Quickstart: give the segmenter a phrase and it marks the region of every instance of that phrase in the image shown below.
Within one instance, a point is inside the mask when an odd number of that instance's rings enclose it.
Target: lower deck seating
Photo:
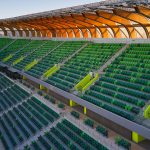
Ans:
[[[29,98],[30,94],[21,88],[5,76],[2,74],[0,74],[0,113],[3,113],[4,112],[13,106],[14,106],[19,103],[28,98]]]
[[[29,99],[28,100],[27,102],[23,102],[22,104],[18,106],[13,108],[13,109],[8,111],[8,112],[3,114],[0,119],[0,134],[1,140],[6,150],[7,149],[13,149],[18,146],[25,141],[38,132],[43,128],[44,128],[49,125],[57,119],[59,118],[59,114],[58,114],[48,107],[42,103],[37,99],[33,97]]]
[[[25,91],[18,86],[16,85],[14,85],[12,86],[6,90],[0,92],[0,113],[6,111],[4,110],[8,110],[10,107],[14,106],[19,103],[28,98],[29,98],[30,94]]]
[[[67,149],[76,150],[106,150],[108,149],[93,138],[81,130],[76,126],[67,120],[65,118],[62,122],[57,124],[56,127],[51,128],[51,130],[50,131],[45,133],[44,135],[39,137],[37,141],[32,142],[32,144],[28,146],[27,147],[34,150],[40,149],[45,150],[45,149],[62,150],[69,150]]]
[[[1,91],[9,87],[9,86],[13,86],[11,85],[15,84],[6,77],[4,75],[0,73],[0,91]]]

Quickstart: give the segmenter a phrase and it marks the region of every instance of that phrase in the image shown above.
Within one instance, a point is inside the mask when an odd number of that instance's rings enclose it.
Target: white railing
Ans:
[[[150,39],[136,39],[120,38],[58,38],[42,37],[9,37],[3,36],[1,37],[0,35],[0,38],[5,38],[20,39],[26,39],[41,40],[47,40],[62,41],[90,41],[96,43],[122,43],[126,44],[135,43],[135,44],[140,43],[150,43]]]
[[[150,43],[150,39],[134,39],[120,38],[121,39],[115,38],[51,38],[51,40],[56,40],[60,41],[58,40],[63,41],[90,41],[96,43]]]

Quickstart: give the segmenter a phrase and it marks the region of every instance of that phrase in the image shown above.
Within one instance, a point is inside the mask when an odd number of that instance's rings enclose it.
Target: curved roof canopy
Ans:
[[[122,0],[112,0],[112,2],[108,1],[105,1],[91,4],[78,6],[61,9],[40,13],[28,15],[12,18],[4,19],[0,20],[0,29],[6,37],[10,32],[12,36],[25,36],[30,37],[28,36],[36,37],[34,36],[43,37],[48,37],[81,38],[150,38],[150,8],[148,2],[140,4],[138,0],[136,4],[136,0],[132,3],[127,1],[122,3]]]

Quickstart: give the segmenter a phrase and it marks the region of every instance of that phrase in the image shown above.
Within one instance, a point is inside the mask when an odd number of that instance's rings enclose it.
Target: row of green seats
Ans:
[[[4,89],[8,88],[8,87],[13,85],[13,82],[11,81],[3,75],[0,73],[0,91],[4,90]]]
[[[134,120],[134,115],[129,113],[129,112],[126,111],[122,109],[119,109],[119,108],[115,106],[110,104],[110,103],[104,101],[106,100],[101,99],[100,100],[98,96],[98,98],[87,94],[83,94],[85,95],[80,96],[81,98],[89,102],[94,104],[99,107],[101,107],[109,111],[125,118],[132,121]]]
[[[18,103],[27,98],[31,95],[30,94],[18,86],[9,79],[2,74],[0,74],[0,111],[1,113],[7,110],[12,106],[14,106]]]
[[[13,66],[15,67],[15,68],[19,70],[23,70],[27,65],[31,63],[35,60],[36,60],[40,59],[52,50],[58,43],[53,41],[49,41],[43,40],[45,41],[39,41],[40,44],[38,46],[35,51],[34,51],[28,55],[20,62]]]
[[[103,145],[101,144],[89,135],[84,132],[70,122],[64,119],[62,122],[57,124],[56,127],[51,128],[51,130],[50,131],[45,133],[44,135],[39,137],[38,140],[35,141],[30,145],[25,146],[24,149],[28,148],[29,149],[35,149],[33,150],[41,149],[45,149],[60,150],[64,150],[68,149],[73,150],[80,150],[78,149],[89,150],[93,149],[102,150],[107,150],[107,148]]]
[[[133,85],[132,82],[130,82],[131,77],[127,76],[123,76],[122,74],[122,76],[118,74],[113,74],[107,73],[106,72],[105,77],[109,77],[108,78],[113,80],[114,79],[116,80],[116,84],[119,84],[120,86],[124,86],[119,88],[118,86],[118,90],[120,90],[121,92],[121,88],[123,92],[124,89],[124,93],[128,94],[132,96],[134,96],[138,98],[138,97],[142,99],[148,100],[150,97],[149,90],[149,86],[145,86],[144,83],[146,82],[143,82],[142,88],[141,90],[139,89],[141,85],[140,83],[139,87],[135,88],[136,87],[134,86],[139,84],[135,82],[134,83]],[[145,91],[142,90],[145,89]],[[128,84],[129,81],[129,86]],[[123,88],[125,87],[126,89]]]
[[[30,40],[24,39],[17,39],[16,41],[11,44],[6,48],[1,51],[0,54],[0,59],[1,61],[7,57],[11,56],[12,57],[14,53],[15,53],[20,50],[26,45],[30,42]]]
[[[150,63],[149,59],[150,53],[149,44],[140,44],[136,45],[132,44],[124,51],[122,55],[117,58],[114,62],[105,69],[105,74],[100,77],[99,81],[96,82],[94,86],[93,86],[81,96],[84,99],[98,106],[106,109],[130,120],[134,120],[135,116],[137,116],[139,113],[142,107],[144,107],[146,102],[150,99],[150,67],[148,66]]]
[[[13,40],[14,39],[6,38],[0,38],[0,50],[11,43]]]
[[[19,51],[18,51],[14,54],[12,58],[10,58],[7,62],[6,60],[6,64],[11,65],[13,65],[14,62],[22,57],[22,59],[26,56],[27,56],[34,51],[40,46],[41,46],[42,42],[38,40],[33,40],[28,44],[27,44],[24,48]]]
[[[111,89],[111,93],[114,93],[114,97],[115,97],[121,100],[132,104],[140,107],[143,107],[145,104],[144,100],[140,99],[141,98],[130,96],[132,95],[127,95],[126,88],[128,84],[127,84],[124,82],[115,80],[115,79],[110,78],[106,77],[102,77],[102,79],[101,77],[99,81],[101,82],[97,82],[95,87],[93,87],[91,88],[98,89],[96,86],[100,86],[106,89],[109,89],[109,92]]]
[[[60,63],[70,55],[72,54],[81,47],[84,43],[85,42],[81,42],[69,41],[70,42],[65,42],[60,46],[48,55],[42,59],[39,63],[29,70],[28,69],[27,73],[33,76],[38,78],[42,76],[45,72],[56,64]]]
[[[4,92],[0,92],[0,112],[6,111],[7,110],[12,106],[14,106],[18,103],[24,100],[30,96],[30,94],[23,90],[19,87],[16,85],[12,86],[10,87],[12,88],[7,88],[9,89],[2,91]]]
[[[21,144],[41,130],[41,129],[46,127],[53,122],[59,118],[59,114],[58,114],[48,107],[46,105],[39,103],[39,100],[33,97],[24,102],[6,113],[3,114],[0,119],[0,127],[1,125],[0,132],[1,135],[0,135],[3,144],[6,149],[13,149]]]
[[[87,47],[86,47],[69,61],[58,71],[50,77],[48,79],[46,82],[53,85],[66,91],[69,91],[82,79],[91,71],[97,70],[117,51],[124,45],[120,44],[105,44],[89,43]]]

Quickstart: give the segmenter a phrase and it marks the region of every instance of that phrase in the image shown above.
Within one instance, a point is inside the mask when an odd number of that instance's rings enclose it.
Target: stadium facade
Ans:
[[[141,150],[150,148],[150,2],[147,0],[107,0],[100,2],[66,8],[0,20],[0,117],[0,145],[1,149],[38,149],[65,150],[70,149],[101,150],[126,149]],[[118,137],[118,135],[124,138]]]

